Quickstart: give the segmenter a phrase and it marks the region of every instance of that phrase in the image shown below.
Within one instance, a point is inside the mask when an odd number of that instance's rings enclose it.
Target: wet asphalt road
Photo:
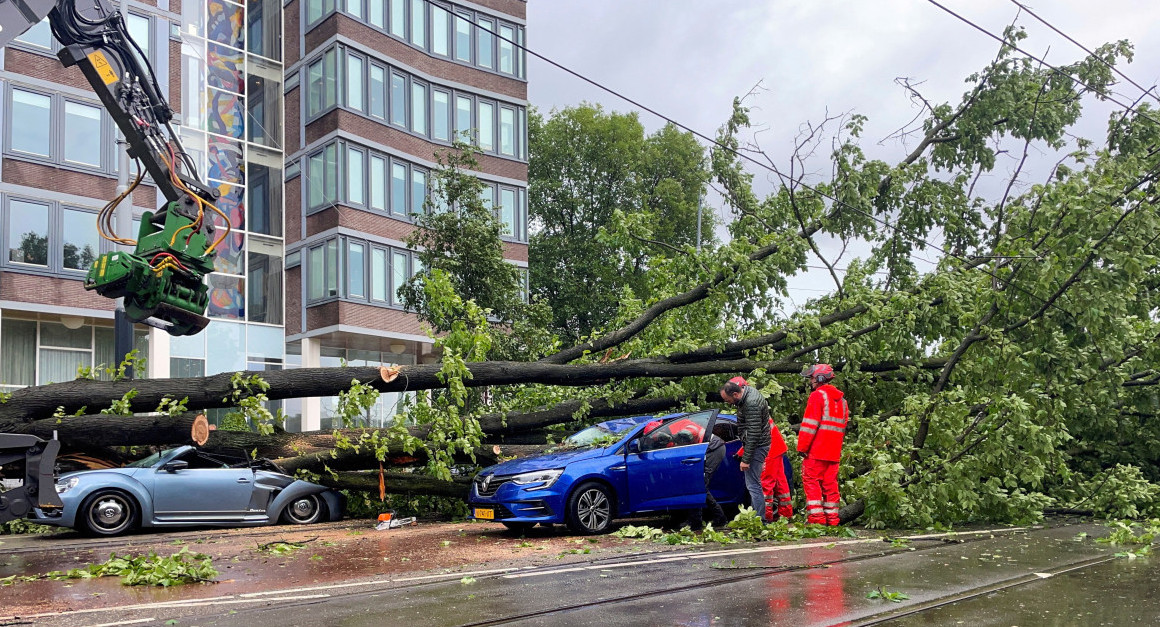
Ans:
[[[325,626],[572,625],[859,625],[884,623],[910,625],[1160,625],[1160,599],[1155,598],[1160,560],[1115,558],[1114,548],[1074,538],[1080,531],[1102,536],[1103,526],[1071,526],[916,537],[901,547],[868,538],[794,544],[720,545],[634,557],[616,557],[592,562],[474,574],[468,581],[461,572],[356,584],[280,590],[170,605],[41,618],[35,624],[85,625],[106,624],[164,624],[215,626],[296,625]],[[865,598],[867,593],[880,587],[910,596],[900,603]]]

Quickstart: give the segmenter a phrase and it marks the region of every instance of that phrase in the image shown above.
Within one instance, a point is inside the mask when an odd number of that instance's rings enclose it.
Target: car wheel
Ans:
[[[615,508],[611,490],[600,483],[590,482],[581,485],[574,490],[569,500],[567,511],[567,525],[573,532],[586,535],[599,534],[608,531],[610,527],[615,514]]]
[[[90,496],[84,503],[80,512],[80,523],[86,531],[94,535],[105,536],[114,536],[122,534],[135,527],[138,523],[139,509],[135,500],[125,493],[114,490],[105,490]]]
[[[317,495],[312,494],[300,497],[290,502],[284,510],[282,517],[285,522],[293,524],[311,524],[317,522],[322,518],[323,506]]]
[[[509,530],[519,533],[525,533],[535,527],[536,523],[522,522],[502,522],[500,523]]]

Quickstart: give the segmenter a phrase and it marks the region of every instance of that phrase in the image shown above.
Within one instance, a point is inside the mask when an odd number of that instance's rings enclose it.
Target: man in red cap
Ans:
[[[834,377],[833,368],[827,364],[817,364],[807,368],[801,375],[807,379],[812,391],[807,402],[797,441],[797,451],[803,454],[802,471],[803,486],[806,497],[808,515],[807,522],[835,526],[839,524],[839,500],[838,471],[843,442],[849,416],[848,405],[841,391],[829,383]]]
[[[788,449],[781,432],[770,417],[771,444],[766,463],[763,468],[761,479],[762,487],[765,497],[764,522],[773,522],[778,516],[792,518],[793,513],[790,487],[785,474],[785,455]],[[749,385],[743,377],[739,376],[729,380],[744,388]],[[737,453],[742,456],[744,448]],[[776,510],[774,504],[775,499],[777,503]]]

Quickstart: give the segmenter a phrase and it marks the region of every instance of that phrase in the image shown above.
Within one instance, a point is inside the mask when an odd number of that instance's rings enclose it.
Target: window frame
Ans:
[[[0,194],[0,239],[7,248],[11,231],[11,204],[15,201],[44,207],[46,218],[47,253],[45,265],[10,260],[10,255],[0,256],[0,267],[5,271],[43,275],[82,281],[89,270],[64,267],[64,247],[65,211],[72,211],[89,215],[95,225],[99,209],[65,202],[46,200],[22,194]],[[96,251],[97,257],[113,249],[107,240],[98,238]]]

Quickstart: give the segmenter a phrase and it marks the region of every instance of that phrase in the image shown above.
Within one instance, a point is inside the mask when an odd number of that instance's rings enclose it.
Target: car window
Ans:
[[[584,429],[565,439],[557,448],[564,449],[585,448],[603,446],[608,446],[618,441],[623,435],[618,435],[607,429],[598,425],[594,425]]]
[[[145,458],[125,465],[126,468],[146,468],[151,467],[157,463],[162,457],[169,454],[174,449],[167,449],[153,454]]]
[[[653,450],[698,444],[703,442],[705,431],[712,416],[713,411],[705,411],[674,418],[654,428],[651,422],[644,430],[644,434],[640,439],[640,448],[642,452]]]
[[[739,439],[738,430],[736,423],[720,419],[714,424],[713,433],[724,442],[730,442]]]
[[[229,468],[229,464],[215,456],[196,450],[191,450],[179,457],[180,461],[185,461],[189,464],[188,469],[224,469]]]

